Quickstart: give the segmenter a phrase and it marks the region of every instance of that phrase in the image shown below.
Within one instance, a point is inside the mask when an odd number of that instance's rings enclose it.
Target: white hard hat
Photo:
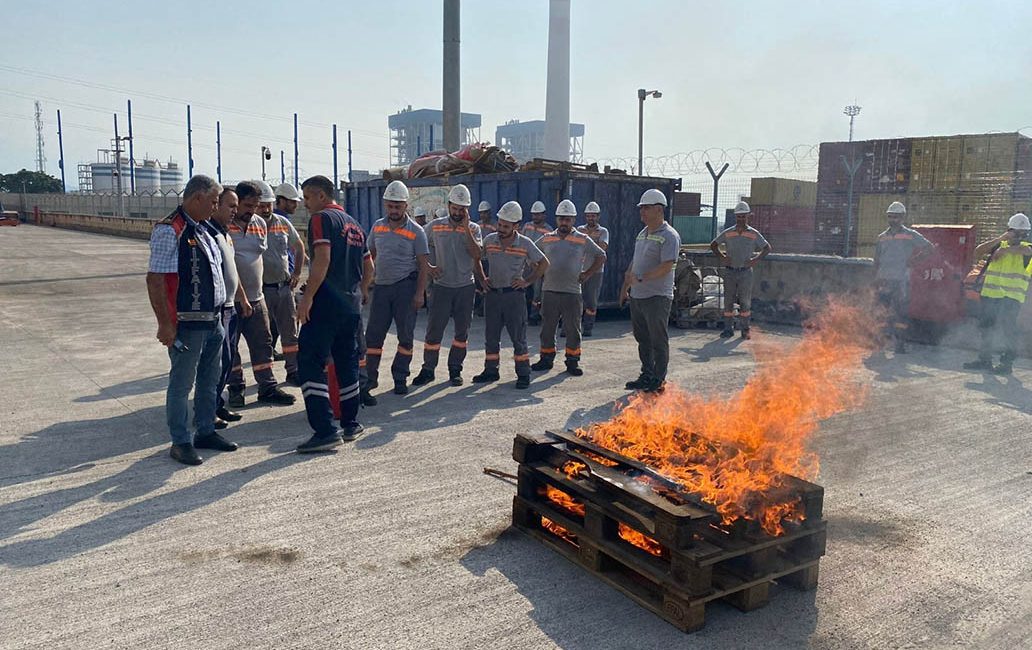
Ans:
[[[564,199],[558,204],[556,212],[556,217],[577,217],[577,211],[573,202],[567,199]]]
[[[897,201],[893,201],[888,207],[885,214],[892,215],[906,215],[907,211],[903,203]]]
[[[491,206],[489,202],[485,201],[480,201],[478,208],[478,212],[483,212],[491,210]]]
[[[666,206],[668,205],[666,196],[660,191],[656,189],[649,189],[644,192],[638,204],[639,207],[653,205],[659,205]]]
[[[303,198],[300,192],[292,184],[284,182],[277,186],[274,192],[276,197],[280,197],[288,200],[301,201]]]
[[[502,206],[497,214],[499,220],[511,223],[519,223],[522,219],[522,209],[517,201],[509,201]]]
[[[261,190],[259,200],[262,203],[275,203],[276,197],[270,185],[266,181],[257,180],[255,182]]]
[[[536,201],[532,204],[530,212],[533,214],[536,213],[544,213],[546,210],[545,205],[540,201]]]
[[[409,191],[406,185],[401,180],[395,180],[388,184],[383,195],[383,200],[390,201],[407,202],[409,198]]]
[[[744,201],[739,201],[736,205],[734,209],[734,215],[746,214],[750,214],[751,210],[750,206]]]
[[[439,218],[448,216],[448,211],[446,208],[442,207],[436,210],[435,215],[436,218]]]
[[[1029,218],[1023,213],[1016,213],[1008,220],[1008,226],[1010,229],[1027,231],[1032,229]]]
[[[413,216],[418,217],[422,216],[426,216],[426,212],[425,208],[421,206],[417,206],[414,210]]]
[[[600,208],[597,202],[591,201],[585,206],[584,211],[585,214],[591,213],[592,214],[600,214]]]
[[[461,183],[452,187],[448,195],[448,202],[457,205],[467,207],[471,205],[471,196],[467,187]]]

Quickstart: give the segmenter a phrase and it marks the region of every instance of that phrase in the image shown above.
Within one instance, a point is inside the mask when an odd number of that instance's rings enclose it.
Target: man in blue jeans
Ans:
[[[198,465],[203,462],[196,448],[232,451],[239,447],[215,432],[216,388],[221,370],[221,356],[224,334],[221,322],[226,295],[220,248],[203,223],[212,217],[218,206],[221,186],[208,176],[199,175],[191,178],[184,189],[183,202],[174,212],[155,226],[150,241],[151,252],[147,280],[148,295],[158,323],[157,339],[167,347],[171,365],[166,400],[166,417],[172,441],[170,456],[183,464]],[[194,386],[194,427],[196,436],[188,428],[189,393]]]

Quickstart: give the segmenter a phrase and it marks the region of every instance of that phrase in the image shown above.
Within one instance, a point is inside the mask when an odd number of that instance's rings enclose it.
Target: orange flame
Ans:
[[[585,513],[585,508],[584,504],[567,493],[550,485],[545,485],[543,488],[539,489],[539,493],[546,497],[551,502],[567,512],[583,517]]]
[[[664,547],[654,539],[639,532],[621,522],[618,522],[618,536],[631,544],[657,557],[663,557],[665,552]]]
[[[562,472],[566,474],[569,478],[574,479],[583,471],[587,469],[587,465],[578,461],[567,461],[560,468]]]
[[[562,526],[545,517],[541,517],[541,524],[543,528],[573,545],[578,546],[577,536]]]
[[[638,394],[609,421],[578,430],[576,434],[606,448],[649,465],[715,507],[725,526],[739,519],[756,520],[769,535],[782,535],[785,521],[803,521],[799,497],[779,494],[786,474],[812,480],[820,469],[817,455],[807,449],[807,443],[822,419],[859,407],[866,398],[866,390],[854,374],[878,338],[878,312],[858,300],[833,299],[805,325],[803,337],[796,345],[787,346],[760,339],[753,344],[758,368],[739,393],[729,398],[705,397],[670,386],[659,396]]]

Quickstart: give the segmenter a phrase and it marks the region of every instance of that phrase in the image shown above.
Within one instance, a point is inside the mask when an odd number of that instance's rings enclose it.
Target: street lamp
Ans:
[[[662,98],[662,93],[657,90],[653,90],[647,91],[641,88],[637,91],[639,103],[638,128],[638,166],[639,176],[643,176],[643,106],[647,97],[651,96],[657,99]]]
[[[855,118],[861,111],[862,106],[854,105],[849,105],[844,108],[843,113],[849,117],[849,141],[853,142],[854,122]]]
[[[261,149],[262,180],[265,181],[266,179],[266,161],[271,160],[272,156],[271,151],[268,147],[263,145]]]

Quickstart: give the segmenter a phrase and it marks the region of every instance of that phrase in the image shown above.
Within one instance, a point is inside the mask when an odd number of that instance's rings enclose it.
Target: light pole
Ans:
[[[849,141],[853,142],[854,122],[855,118],[861,111],[862,106],[854,105],[849,105],[844,108],[843,113],[849,117]]]
[[[643,106],[647,97],[652,96],[658,99],[662,97],[662,93],[657,90],[653,90],[647,91],[641,88],[637,91],[639,103],[638,128],[638,168],[639,176],[643,176]]]
[[[271,159],[272,156],[271,151],[268,146],[262,145],[261,148],[262,181],[266,181],[266,161]]]

